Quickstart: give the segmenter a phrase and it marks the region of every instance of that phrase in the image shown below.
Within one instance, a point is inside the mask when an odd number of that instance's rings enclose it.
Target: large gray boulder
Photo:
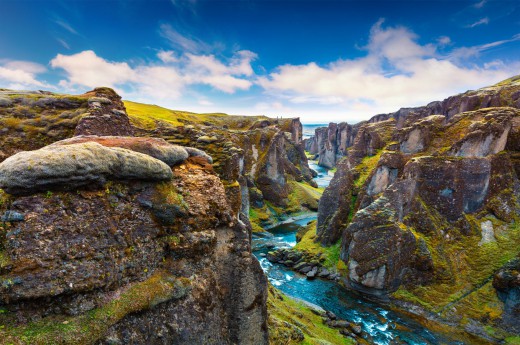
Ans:
[[[170,180],[173,175],[169,166],[163,162],[148,155],[116,147],[107,147],[94,142],[65,145],[51,145],[38,150],[21,152],[8,158],[0,164],[0,188],[11,194],[30,194],[35,192],[48,190],[53,188],[68,189],[86,185],[101,185],[110,179]]]
[[[184,147],[170,144],[163,139],[158,138],[138,137],[112,136],[101,136],[91,135],[83,136],[83,135],[67,139],[51,144],[51,146],[60,146],[67,145],[90,142],[95,142],[106,147],[118,147],[145,154],[155,158],[171,166],[179,164],[183,162],[191,155]],[[203,153],[205,152],[198,150]]]

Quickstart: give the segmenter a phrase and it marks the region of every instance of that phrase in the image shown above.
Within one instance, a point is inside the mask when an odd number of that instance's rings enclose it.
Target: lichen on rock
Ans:
[[[116,147],[109,148],[94,142],[87,142],[78,144],[48,146],[39,150],[22,152],[10,157],[0,164],[0,187],[10,194],[27,194],[56,188],[63,189],[71,189],[92,184],[97,185],[102,185],[109,179],[129,179],[152,180],[158,181],[171,179],[173,175],[168,165],[148,155]]]

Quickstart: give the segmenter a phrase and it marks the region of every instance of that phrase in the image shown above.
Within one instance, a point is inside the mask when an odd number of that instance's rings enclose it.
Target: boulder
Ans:
[[[314,279],[316,276],[318,269],[318,267],[313,267],[315,268],[311,268],[313,269],[309,271],[306,275],[308,279]]]
[[[109,179],[129,179],[163,181],[171,179],[173,175],[169,166],[159,160],[144,154],[116,147],[106,147],[94,142],[65,145],[50,145],[39,150],[21,152],[8,158],[0,164],[0,188],[11,194],[29,194],[54,188],[68,190],[82,186],[93,185],[101,186]]]
[[[145,154],[155,158],[171,166],[184,162],[190,155],[184,147],[171,144],[162,139],[157,138],[137,137],[107,136],[96,136],[90,135],[88,136],[78,136],[51,144],[51,146],[59,146],[90,142],[95,142],[107,147],[118,147]],[[210,159],[212,158],[208,156],[201,150],[189,148],[193,154],[190,156],[202,156],[206,155]]]
[[[200,157],[205,158],[211,165],[213,162],[213,160],[211,156],[209,155],[204,151],[196,148],[190,147],[184,147],[190,157]]]

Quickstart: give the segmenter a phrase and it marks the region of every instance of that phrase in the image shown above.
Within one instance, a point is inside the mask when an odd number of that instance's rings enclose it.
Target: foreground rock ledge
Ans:
[[[38,151],[24,152],[9,158],[0,165],[0,184],[11,196],[0,190],[0,215],[9,215],[0,232],[0,326],[0,343],[32,344],[267,344],[267,281],[257,260],[252,256],[248,231],[234,216],[227,202],[224,186],[198,152],[173,167],[149,155],[117,147],[107,147],[95,142],[50,145]],[[95,188],[106,181],[102,188]]]

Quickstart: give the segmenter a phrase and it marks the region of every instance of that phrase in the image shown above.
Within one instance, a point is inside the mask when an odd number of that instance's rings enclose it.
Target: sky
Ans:
[[[462,92],[490,85],[520,73],[520,1],[476,0],[355,1],[351,0],[322,1],[274,0],[253,1],[155,0],[104,1],[70,0],[0,0],[0,88],[42,90],[78,94],[99,86],[113,87],[124,99],[160,105],[172,109],[204,113],[223,112],[230,114],[299,117],[305,123],[349,122],[354,123],[380,113],[393,112],[402,107],[418,106]]]

